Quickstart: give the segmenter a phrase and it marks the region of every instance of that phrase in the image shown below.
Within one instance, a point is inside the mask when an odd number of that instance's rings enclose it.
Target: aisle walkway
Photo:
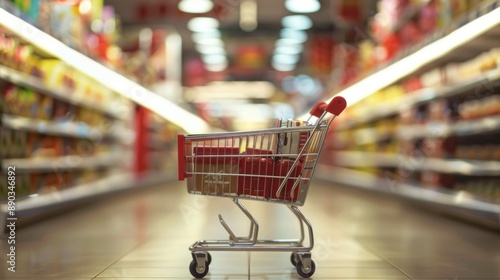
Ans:
[[[87,209],[74,212],[17,231],[17,265],[15,273],[8,272],[5,260],[7,247],[4,237],[0,245],[1,259],[0,278],[19,279],[191,279],[188,267],[191,257],[187,247],[197,239],[226,238],[227,234],[218,222],[217,214],[221,213],[230,226],[234,227],[239,235],[244,235],[248,226],[244,217],[230,200],[188,195],[182,183],[173,183],[169,185],[149,188],[90,205]],[[315,182],[305,205],[301,209],[315,227],[316,246],[312,254],[317,266],[314,279],[500,279],[500,234],[420,210],[405,202],[386,196]],[[295,269],[291,266],[288,253],[241,253],[214,252],[209,275],[204,279],[298,279]],[[260,222],[262,238],[296,238],[298,227],[295,217],[285,208],[279,205],[242,201]]]

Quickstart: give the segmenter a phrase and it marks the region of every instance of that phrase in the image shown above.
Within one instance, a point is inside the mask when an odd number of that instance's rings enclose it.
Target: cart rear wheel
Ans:
[[[209,266],[207,261],[205,261],[205,265],[201,267],[197,267],[197,265],[196,261],[192,260],[189,266],[190,273],[191,273],[193,277],[198,278],[202,278],[207,275],[207,274],[209,270]]]
[[[305,278],[309,278],[314,274],[315,270],[315,264],[313,260],[311,260],[311,266],[309,267],[304,267],[302,263],[303,262],[299,260],[297,263],[296,268],[297,268],[297,272],[301,277]]]
[[[293,266],[295,267],[297,264],[297,262],[296,253],[292,253],[290,257],[290,260]]]

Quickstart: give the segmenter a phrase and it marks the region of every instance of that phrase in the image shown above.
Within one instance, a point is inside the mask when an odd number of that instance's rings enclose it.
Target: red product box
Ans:
[[[272,150],[262,149],[247,147],[245,151],[246,154],[253,155],[268,155],[273,154],[273,152]]]
[[[294,162],[293,160],[279,160],[276,165],[275,174],[277,176],[279,176],[283,178],[276,179],[271,192],[271,197],[282,200],[291,201],[296,201],[298,196],[299,186],[296,186],[295,190],[293,190],[293,199],[292,196],[292,189],[297,178],[302,172],[302,163],[297,163],[285,185],[281,192],[279,197],[276,196],[276,192],[277,192],[281,184],[291,168]]]
[[[261,176],[262,175],[272,176],[274,167],[273,161],[269,158],[246,157],[241,159],[240,158],[239,171],[240,175],[238,179],[238,194],[241,194],[269,198],[271,190],[275,181],[273,178]],[[256,175],[254,176],[244,176],[246,175]]]
[[[238,163],[239,147],[224,147],[202,146],[193,148],[194,158],[194,169],[195,191],[212,194],[236,193],[238,190],[237,183],[238,185]],[[211,157],[202,157],[207,155]]]

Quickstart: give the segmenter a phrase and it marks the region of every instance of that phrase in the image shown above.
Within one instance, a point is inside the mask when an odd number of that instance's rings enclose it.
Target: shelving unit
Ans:
[[[40,113],[33,113],[30,108],[18,108],[26,105],[26,100],[14,100],[16,106],[0,108],[0,145],[7,145],[8,149],[0,149],[0,168],[3,172],[0,176],[0,215],[7,215],[7,208],[3,176],[9,166],[16,166],[16,218],[34,217],[61,206],[74,205],[93,197],[140,186],[155,184],[175,179],[175,167],[163,164],[157,168],[144,171],[138,176],[133,166],[136,134],[134,123],[134,107],[139,106],[156,114],[162,122],[155,122],[155,134],[168,124],[170,129],[167,133],[210,131],[209,126],[201,119],[137,83],[134,78],[127,77],[103,62],[95,60],[73,46],[68,46],[57,39],[58,34],[49,34],[8,1],[0,0],[0,36],[4,31],[8,38],[15,38],[20,45],[29,45],[39,61],[46,59],[62,62],[70,70],[90,84],[73,87],[55,83],[53,78],[49,84],[47,78],[13,67],[12,63],[3,63],[2,59],[10,59],[0,52],[0,91],[9,87],[29,91],[30,97],[50,102],[51,106],[48,114],[55,114],[57,104],[61,111],[56,119],[49,116],[40,117]],[[168,143],[160,142],[157,147],[158,153],[164,154]],[[8,105],[1,100],[5,97],[0,94],[0,105]],[[102,93],[95,95],[95,84]],[[168,137],[162,137],[162,141],[168,141]],[[37,154],[29,154],[36,150]]]
[[[483,2],[442,30],[437,30],[417,45],[403,50],[390,61],[333,94],[346,97],[348,101],[348,111],[335,127],[335,131],[326,142],[326,154],[316,174],[322,179],[372,190],[395,194],[438,207],[491,225],[500,226],[500,160],[496,151],[500,148],[500,110],[476,110],[476,116],[466,116],[465,110],[482,102],[487,105],[488,101],[494,102],[500,94],[500,58],[492,59],[493,66],[473,68],[473,62],[489,55],[495,55],[490,49],[497,48],[496,39],[500,33],[500,0]],[[381,98],[377,104],[371,96],[387,88],[401,85],[408,77],[420,77],[435,70],[435,79],[440,79],[439,83],[408,92],[388,100]],[[464,78],[450,76],[470,69],[472,73]]]
[[[127,120],[124,116],[118,112],[114,112],[112,107],[106,106],[103,104],[94,101],[76,97],[73,95],[69,94],[63,89],[52,88],[44,85],[42,80],[39,78],[33,77],[13,69],[0,65],[0,79],[20,86],[27,87],[42,93],[66,102],[76,106],[80,106],[99,111],[110,117],[123,120]]]

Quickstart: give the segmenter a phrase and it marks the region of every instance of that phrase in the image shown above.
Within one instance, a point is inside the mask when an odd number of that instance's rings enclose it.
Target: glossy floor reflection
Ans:
[[[191,257],[187,248],[198,239],[227,239],[227,234],[218,222],[217,214],[221,213],[228,224],[240,235],[245,235],[249,226],[245,217],[229,199],[187,195],[183,183],[173,183],[168,185],[146,188],[89,205],[87,209],[75,211],[22,229],[17,230],[17,264],[15,273],[8,272],[5,260],[0,265],[0,279],[192,279],[188,269]],[[316,181],[310,191],[305,206],[300,208],[314,226],[316,241],[313,257],[316,263],[315,279],[500,279],[500,234],[416,208],[406,201]],[[247,252],[212,252],[213,261],[206,279],[299,279],[289,260],[289,253]],[[260,223],[260,238],[297,238],[299,227],[295,218],[288,209],[280,205],[247,201],[241,201]],[[7,245],[2,237],[1,250],[2,260],[6,259]]]

